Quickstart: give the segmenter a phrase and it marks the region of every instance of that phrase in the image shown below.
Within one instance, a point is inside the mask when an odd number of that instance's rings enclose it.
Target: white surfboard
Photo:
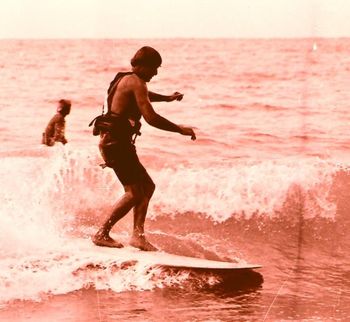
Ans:
[[[256,264],[248,264],[244,262],[237,263],[231,262],[219,261],[203,259],[166,253],[161,251],[152,251],[154,252],[141,251],[133,247],[115,248],[102,247],[93,245],[91,241],[91,248],[95,252],[93,253],[106,254],[120,258],[126,261],[133,261],[145,264],[146,265],[164,267],[168,268],[187,269],[207,270],[214,271],[227,271],[249,270],[261,268],[263,266]]]

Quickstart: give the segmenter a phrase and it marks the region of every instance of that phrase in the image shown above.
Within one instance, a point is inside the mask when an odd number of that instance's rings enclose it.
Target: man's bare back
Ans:
[[[135,94],[137,87],[142,86],[147,86],[136,74],[129,74],[131,75],[126,75],[119,81],[118,85],[118,89],[115,93],[112,100],[111,105],[111,112],[117,114],[121,115],[125,114],[129,114],[130,109],[134,109],[137,108],[137,103],[135,98]]]

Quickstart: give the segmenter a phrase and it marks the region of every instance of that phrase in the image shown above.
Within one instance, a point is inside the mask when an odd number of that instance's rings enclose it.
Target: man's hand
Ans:
[[[185,94],[182,94],[178,92],[174,92],[173,94],[168,97],[168,102],[175,101],[173,100],[181,101],[184,95]]]
[[[180,134],[188,136],[191,136],[191,140],[196,140],[196,136],[194,131],[191,127],[187,127],[180,125],[179,126],[181,130]]]
[[[68,143],[67,139],[63,137],[61,140],[61,143],[64,145]]]

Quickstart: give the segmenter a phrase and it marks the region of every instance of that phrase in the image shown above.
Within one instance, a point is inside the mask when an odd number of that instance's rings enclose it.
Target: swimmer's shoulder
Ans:
[[[122,80],[120,85],[131,88],[141,87],[145,87],[146,85],[146,83],[134,73],[131,73],[131,74],[124,76]]]

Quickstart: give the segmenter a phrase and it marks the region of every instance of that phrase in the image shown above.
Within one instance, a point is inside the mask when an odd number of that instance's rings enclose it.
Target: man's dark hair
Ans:
[[[62,99],[57,102],[61,105],[60,106],[58,110],[58,112],[64,115],[66,115],[70,113],[71,107],[71,102],[70,100]]]
[[[131,65],[134,67],[138,66],[153,67],[158,67],[162,64],[162,60],[161,56],[158,51],[153,48],[148,46],[144,46],[137,51],[134,56],[131,60]]]

